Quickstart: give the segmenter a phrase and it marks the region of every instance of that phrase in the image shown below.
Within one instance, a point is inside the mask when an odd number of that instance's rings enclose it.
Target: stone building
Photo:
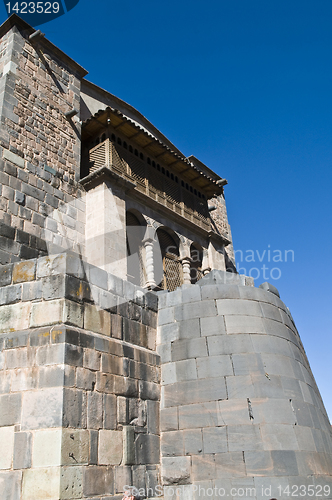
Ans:
[[[0,27],[0,196],[0,443],[0,487],[2,500],[121,499],[130,485],[138,489],[141,498],[189,499],[196,498],[286,498],[293,496],[331,498],[332,445],[330,424],[292,316],[271,284],[257,289],[250,278],[237,275],[223,191],[227,182],[193,156],[186,157],[134,108],[85,79],[88,72],[15,14]]]

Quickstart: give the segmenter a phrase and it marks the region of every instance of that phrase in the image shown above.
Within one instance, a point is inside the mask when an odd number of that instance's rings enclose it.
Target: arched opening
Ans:
[[[190,249],[191,265],[190,269],[191,283],[194,284],[199,280],[201,279],[203,275],[202,270],[203,250],[201,246],[195,243],[192,243]]]
[[[126,234],[127,256],[127,280],[139,286],[144,286],[145,282],[145,274],[143,262],[143,245],[142,243],[145,231],[145,227],[140,222],[137,216],[129,210],[126,214]]]
[[[176,240],[176,236],[171,235],[165,228],[158,228],[157,234],[162,257],[163,269],[164,272],[162,281],[158,284],[161,289],[172,291],[181,285],[183,281],[182,274],[182,266],[179,260],[179,246]]]

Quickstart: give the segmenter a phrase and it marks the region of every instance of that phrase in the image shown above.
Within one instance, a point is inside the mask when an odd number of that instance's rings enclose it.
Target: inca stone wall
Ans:
[[[82,234],[85,219],[83,215],[84,205],[77,199],[77,204],[68,208],[68,204],[80,196],[80,124],[78,119],[66,120],[65,113],[74,107],[79,110],[80,100],[80,80],[86,72],[76,63],[62,53],[48,41],[42,38],[32,44],[27,40],[33,29],[23,29],[16,25],[4,34],[0,43],[0,65],[2,69],[0,81],[0,117],[1,121],[0,142],[0,181],[1,185],[0,216],[2,223],[0,231],[0,265],[19,260],[33,258],[46,253],[45,231],[49,241],[58,246],[63,246],[63,236],[58,229],[58,220],[49,217],[55,209],[59,209],[66,224],[71,230],[70,237],[73,247],[77,240],[76,233]]]
[[[332,485],[332,443],[331,426],[309,366],[300,338],[286,307],[278,297],[269,291],[247,286],[236,276],[226,284],[224,274],[214,271],[193,286],[179,288],[175,292],[162,294],[159,298],[159,329],[157,350],[161,356],[162,368],[161,430],[162,480],[166,490],[166,498],[220,498],[224,489],[228,498],[287,498],[279,490],[302,485],[304,489],[310,486]],[[255,488],[255,494],[236,495],[237,488]],[[269,497],[262,493],[267,487],[273,487]],[[332,498],[332,493],[323,496]]]
[[[134,484],[141,488],[153,490],[159,482],[159,396],[160,392],[159,357],[155,351],[157,308],[157,297],[99,269],[83,263],[74,255],[58,255],[0,267],[0,349],[0,435],[1,443],[0,472],[1,500],[57,500],[122,498],[125,485]]]

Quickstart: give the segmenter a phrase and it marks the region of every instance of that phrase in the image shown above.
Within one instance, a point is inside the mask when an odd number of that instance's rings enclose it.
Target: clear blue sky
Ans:
[[[279,290],[282,298],[292,312],[328,412],[332,417],[331,308],[332,273],[330,267],[331,237],[332,83],[331,53],[332,49],[332,3],[328,0],[239,0],[173,1],[97,1],[80,0],[79,5],[62,17],[41,26],[48,38],[89,71],[88,79],[133,105],[149,119],[187,156],[193,154],[230,182],[225,191],[235,250],[267,252],[263,261],[238,263],[248,271],[253,267],[268,266],[267,277]],[[281,251],[294,250],[294,262],[280,263],[268,262],[267,249]],[[272,267],[280,267],[281,279],[273,280],[269,274]],[[257,285],[265,281],[261,275],[256,281]],[[6,14],[4,6],[2,16],[5,21]]]

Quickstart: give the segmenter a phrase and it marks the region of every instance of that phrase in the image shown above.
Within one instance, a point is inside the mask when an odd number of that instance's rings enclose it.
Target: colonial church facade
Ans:
[[[224,195],[226,181],[193,156],[186,157],[134,107],[88,81],[84,69],[37,31],[14,14],[0,28],[0,219],[0,489],[3,500],[100,500],[121,499],[130,488],[138,498],[192,499],[197,498],[287,498],[300,491],[303,498],[321,497],[332,499],[332,429],[291,314],[274,287],[267,283],[256,289],[251,278],[237,275]]]

